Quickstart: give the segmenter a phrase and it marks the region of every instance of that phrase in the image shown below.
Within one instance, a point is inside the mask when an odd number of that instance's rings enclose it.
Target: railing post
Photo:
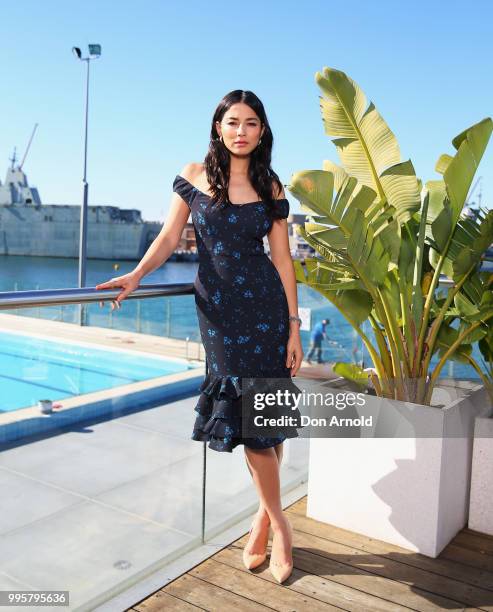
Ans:
[[[165,337],[170,337],[170,299],[166,297],[166,328]]]
[[[205,522],[206,500],[206,467],[207,447],[207,443],[205,440],[203,443],[203,464],[202,487],[202,522],[201,537],[202,543],[205,543]],[[206,358],[205,363],[205,373],[207,377],[208,371],[208,363]]]

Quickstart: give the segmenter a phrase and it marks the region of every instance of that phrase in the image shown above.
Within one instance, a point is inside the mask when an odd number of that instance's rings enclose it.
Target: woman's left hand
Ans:
[[[291,368],[291,376],[295,376],[301,365],[304,354],[302,348],[300,335],[299,330],[295,332],[291,332],[290,335],[287,346],[287,354],[286,367]]]

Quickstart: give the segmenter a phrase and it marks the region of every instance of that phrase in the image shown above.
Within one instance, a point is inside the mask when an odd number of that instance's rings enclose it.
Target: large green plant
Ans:
[[[472,356],[472,345],[487,334],[487,322],[493,315],[492,293],[487,281],[479,273],[482,256],[493,241],[493,211],[481,210],[477,217],[464,216],[463,211],[468,191],[492,131],[493,121],[487,118],[465,130],[452,140],[456,155],[441,155],[435,168],[444,178],[423,184],[416,176],[411,160],[401,161],[398,142],[372,102],[368,103],[364,93],[354,81],[341,71],[325,68],[314,76],[322,92],[320,103],[325,130],[335,145],[343,166],[324,160],[323,170],[306,170],[293,174],[289,190],[310,217],[298,231],[320,256],[295,263],[297,279],[315,289],[331,301],[359,334],[373,361],[372,383],[378,395],[429,405],[438,376],[447,360],[456,359],[476,365]],[[451,286],[442,294],[439,288],[441,274],[451,279]],[[362,326],[368,320],[373,330],[374,340],[364,332]],[[439,362],[432,370],[431,361],[434,354]],[[355,371],[354,366],[340,372]]]

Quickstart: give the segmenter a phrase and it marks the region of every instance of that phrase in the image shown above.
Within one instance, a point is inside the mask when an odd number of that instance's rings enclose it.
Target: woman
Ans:
[[[194,224],[200,263],[194,286],[197,312],[202,340],[210,369],[201,385],[192,439],[206,441],[213,450],[231,452],[239,443],[244,445],[246,462],[259,494],[259,509],[250,529],[250,539],[243,552],[243,560],[249,570],[265,561],[270,527],[273,532],[270,570],[278,582],[283,582],[292,572],[292,529],[281,506],[279,474],[283,439],[298,436],[295,427],[273,437],[260,436],[242,437],[241,402],[242,390],[241,377],[288,378],[287,386],[299,390],[291,381],[300,367],[303,355],[300,337],[295,273],[290,252],[286,218],[289,212],[289,204],[278,176],[270,166],[273,137],[262,103],[252,91],[235,90],[226,95],[219,104],[213,116],[209,149],[203,163],[188,163],[174,180],[171,210],[161,232],[133,272],[95,286],[99,289],[123,287],[113,304],[118,306],[139,284],[143,276],[161,266],[175,250],[190,212]],[[264,252],[263,237],[268,234],[271,259]]]

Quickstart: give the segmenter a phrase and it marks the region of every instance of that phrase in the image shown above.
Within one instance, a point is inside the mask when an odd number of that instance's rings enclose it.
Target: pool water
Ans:
[[[119,386],[188,370],[191,366],[185,362],[157,357],[152,357],[120,349],[116,350],[106,350],[73,343],[60,342],[31,336],[6,333],[2,331],[0,335],[0,413],[8,412],[34,405],[41,399],[59,400],[87,393]]]

